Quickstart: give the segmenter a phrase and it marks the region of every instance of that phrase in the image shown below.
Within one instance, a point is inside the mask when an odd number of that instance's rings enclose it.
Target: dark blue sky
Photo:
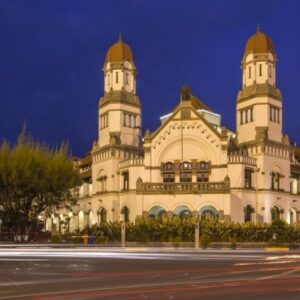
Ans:
[[[277,67],[277,86],[282,90],[284,110],[284,130],[293,141],[300,143],[299,117],[300,85],[300,24],[299,20],[300,4],[299,0],[279,1],[187,0],[183,1],[173,0],[151,0],[63,1],[0,0],[0,141],[4,138],[14,142],[25,121],[28,129],[34,137],[53,145],[59,144],[64,140],[68,140],[75,155],[81,155],[90,150],[92,143],[97,137],[97,106],[99,97],[103,94],[103,80],[102,67],[107,49],[117,40],[119,32],[122,32],[123,40],[131,46],[138,70],[137,87],[142,104],[143,114],[143,127],[153,130],[159,125],[159,116],[169,112],[179,101],[179,86],[188,84],[192,87],[193,93],[222,116],[223,124],[231,129],[235,129],[235,106],[236,96],[241,84],[240,63],[246,41],[256,31],[256,24],[260,22],[261,30],[271,36],[279,59]]]

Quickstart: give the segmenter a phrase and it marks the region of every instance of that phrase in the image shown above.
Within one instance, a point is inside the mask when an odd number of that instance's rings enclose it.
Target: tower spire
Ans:
[[[257,23],[257,32],[260,32],[260,25],[261,24]]]
[[[123,33],[119,32],[119,41],[122,41],[122,34]]]

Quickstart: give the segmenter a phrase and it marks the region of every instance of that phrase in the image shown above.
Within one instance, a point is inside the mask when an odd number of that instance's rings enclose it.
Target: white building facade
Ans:
[[[224,128],[221,123],[221,117],[193,95],[189,87],[182,87],[177,105],[168,115],[161,117],[161,125],[155,132],[148,131],[142,136],[142,118],[141,103],[136,93],[136,68],[131,48],[120,39],[108,50],[103,68],[104,74],[104,96],[100,98],[98,110],[99,122],[99,136],[88,155],[76,162],[84,182],[80,189],[80,198],[77,205],[63,214],[71,219],[70,225],[71,229],[80,228],[101,222],[118,220],[133,221],[141,217],[157,217],[163,214],[183,216],[188,215],[212,217],[244,223],[250,221],[263,223],[279,219],[292,223],[299,221],[300,203],[300,151],[291,144],[287,136],[282,133],[282,96],[276,85],[276,67],[277,59],[273,43],[267,35],[258,31],[247,41],[241,65],[242,73],[242,88],[238,93],[236,104],[236,133]]]

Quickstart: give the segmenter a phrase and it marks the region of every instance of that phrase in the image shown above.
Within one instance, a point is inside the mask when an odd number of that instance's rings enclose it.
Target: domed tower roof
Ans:
[[[274,46],[272,41],[270,37],[263,33],[259,31],[259,27],[256,33],[249,38],[247,42],[245,47],[244,56],[250,53],[256,54],[261,53],[267,53],[269,52],[276,56]]]
[[[106,55],[106,56],[105,62],[122,62],[127,60],[133,63],[134,65],[134,58],[131,49],[127,44],[122,41],[121,37],[120,35],[118,42],[117,42],[110,47]]]

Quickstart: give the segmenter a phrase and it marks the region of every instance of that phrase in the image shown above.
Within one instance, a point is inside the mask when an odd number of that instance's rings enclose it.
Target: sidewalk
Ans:
[[[56,244],[46,243],[42,244],[38,243],[0,243],[0,252],[9,250],[40,250],[67,251],[75,251],[98,252],[142,252],[165,253],[234,253],[247,253],[282,252],[287,252],[300,253],[300,248],[296,249],[291,247],[286,246],[282,247],[272,247],[265,245],[265,247],[245,247],[245,244],[241,248],[238,244],[236,249],[231,249],[228,244],[227,247],[208,247],[207,249],[197,248],[191,246],[182,246],[178,245],[174,246],[161,246],[143,245],[135,246],[130,244],[122,247],[120,243],[116,244],[91,245],[75,244]]]

